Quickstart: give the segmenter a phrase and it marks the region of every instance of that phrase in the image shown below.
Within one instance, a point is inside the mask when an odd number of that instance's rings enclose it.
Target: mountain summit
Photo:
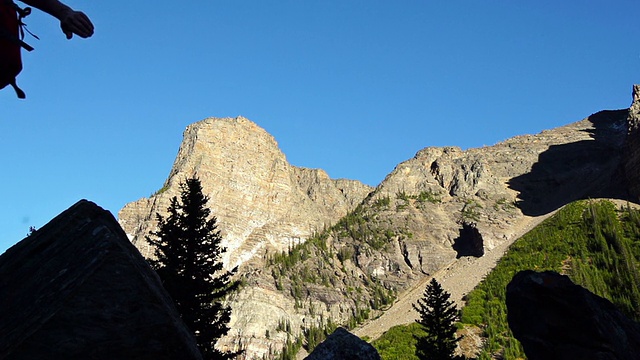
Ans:
[[[118,214],[120,223],[134,244],[147,257],[153,254],[144,237],[156,224],[156,213],[164,214],[173,196],[179,196],[179,182],[195,174],[201,179],[204,193],[209,196],[212,212],[218,219],[227,249],[225,264],[230,267],[240,265],[256,256],[261,257],[268,251],[282,251],[305,240],[312,234],[335,222],[356,206],[373,189],[357,181],[347,180],[333,180],[322,170],[296,167],[289,164],[274,138],[258,125],[243,117],[230,118],[208,118],[188,126],[184,132],[182,143],[171,171],[163,187],[155,194],[126,205]]]

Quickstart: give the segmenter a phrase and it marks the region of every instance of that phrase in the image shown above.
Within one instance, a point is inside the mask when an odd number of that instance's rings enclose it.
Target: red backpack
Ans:
[[[22,69],[21,52],[21,47],[29,51],[34,49],[23,41],[24,34],[22,28],[23,24],[21,20],[31,12],[30,8],[21,9],[11,0],[0,0],[0,90],[9,85],[13,87],[18,97],[22,99],[25,98],[25,94],[16,84],[16,77]]]

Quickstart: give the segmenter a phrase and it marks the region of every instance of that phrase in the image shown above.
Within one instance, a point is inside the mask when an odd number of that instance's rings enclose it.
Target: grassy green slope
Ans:
[[[478,359],[490,359],[492,354],[501,353],[505,359],[525,358],[522,348],[509,329],[506,318],[505,289],[514,274],[521,270],[532,269],[539,271],[552,270],[567,274],[573,281],[610,300],[631,318],[640,320],[640,267],[640,211],[628,208],[616,209],[613,203],[606,201],[579,201],[566,206],[513,244],[494,270],[467,296],[467,305],[462,309],[461,323],[483,328],[486,339],[485,346]],[[396,359],[399,353],[410,353],[415,345],[411,341],[413,328],[394,329],[373,342],[383,359]],[[388,348],[389,336],[397,337],[402,333],[407,339],[395,341],[406,345],[404,349]]]

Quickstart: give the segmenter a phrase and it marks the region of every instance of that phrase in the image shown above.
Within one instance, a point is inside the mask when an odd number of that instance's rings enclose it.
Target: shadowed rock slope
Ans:
[[[59,215],[42,228],[9,249],[0,258],[0,359],[28,359],[202,359],[194,339],[183,323],[155,273],[132,245],[112,215],[89,201],[83,200]]]

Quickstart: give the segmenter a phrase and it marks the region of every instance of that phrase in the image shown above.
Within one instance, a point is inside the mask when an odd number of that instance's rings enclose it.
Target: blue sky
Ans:
[[[332,178],[352,178],[375,186],[398,164],[425,147],[452,145],[468,148],[490,145],[516,135],[529,134],[577,121],[599,110],[625,108],[630,104],[632,83],[640,83],[640,1],[366,1],[336,0],[314,1],[217,0],[201,1],[73,1],[66,3],[87,13],[97,29],[93,38],[66,40],[55,20],[36,10],[26,21],[30,29],[42,40],[27,39],[37,50],[23,55],[25,68],[17,81],[27,93],[27,100],[18,100],[9,87],[0,92],[0,252],[24,237],[30,225],[39,227],[83,197],[115,213],[126,203],[149,195],[162,186],[176,155],[185,126],[207,117],[247,116],[274,136],[292,165],[325,169]]]

